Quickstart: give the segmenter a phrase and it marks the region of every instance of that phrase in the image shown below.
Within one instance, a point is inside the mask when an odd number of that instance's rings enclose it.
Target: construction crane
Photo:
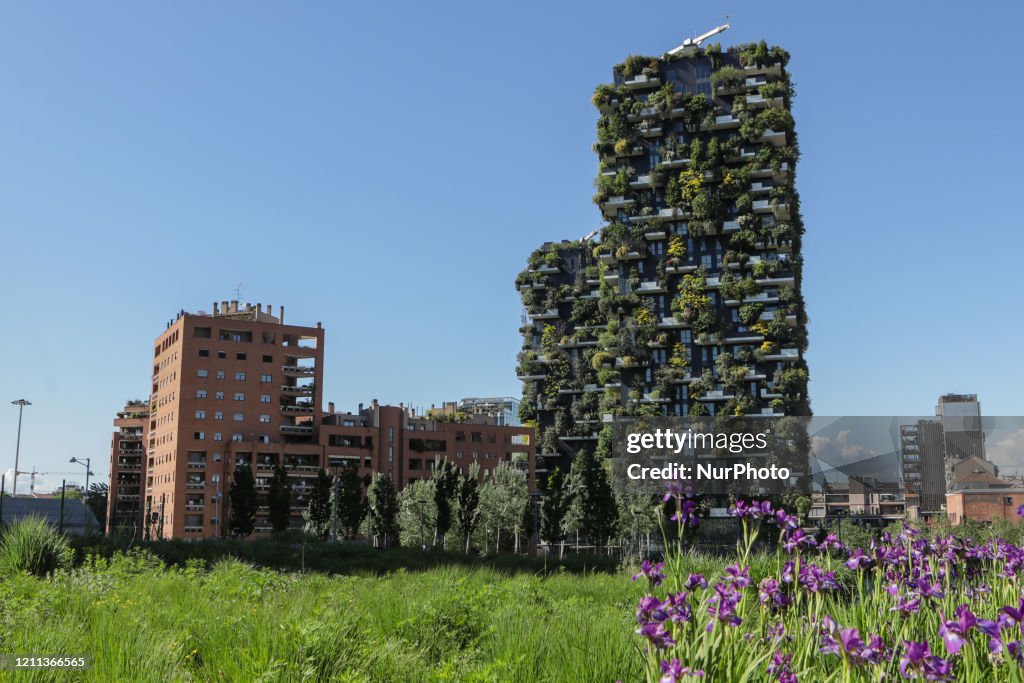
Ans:
[[[35,482],[37,476],[49,476],[53,475],[72,476],[77,476],[81,474],[80,472],[40,472],[36,470],[34,466],[31,471],[17,471],[16,475],[30,475],[30,495],[34,495]]]
[[[668,51],[667,55],[674,56],[681,53],[685,54],[694,52],[700,45],[704,41],[711,37],[721,33],[730,28],[730,24],[727,23],[716,27],[699,36],[685,39],[680,45]]]

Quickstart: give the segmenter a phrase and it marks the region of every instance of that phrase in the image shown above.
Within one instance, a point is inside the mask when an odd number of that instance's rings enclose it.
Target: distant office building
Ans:
[[[985,436],[982,428],[980,404],[975,394],[947,394],[940,397],[935,412],[937,418],[921,420],[911,425],[902,425],[900,429],[900,455],[902,476],[909,497],[916,497],[921,515],[931,515],[941,512],[947,504],[947,492],[958,488],[961,477],[984,472],[995,478],[999,471],[985,458]]]
[[[130,401],[118,412],[114,421],[115,430],[112,436],[110,462],[110,473],[107,510],[107,531],[123,529],[129,533],[141,533],[143,526],[144,475],[147,465],[145,444],[149,427],[149,405],[145,400]]]

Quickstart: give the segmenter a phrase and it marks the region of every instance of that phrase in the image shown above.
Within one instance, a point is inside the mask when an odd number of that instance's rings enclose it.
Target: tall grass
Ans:
[[[93,669],[75,674],[77,680],[214,681],[520,681],[632,681],[642,677],[642,661],[636,657],[631,610],[643,589],[622,575],[602,573],[536,575],[524,572],[508,573],[491,568],[452,566],[428,570],[342,576],[275,572],[232,559],[219,560],[208,569],[195,561],[167,569],[145,550],[87,559],[80,567],[45,581],[20,574],[0,584],[0,651],[11,653],[54,653],[92,656]],[[67,680],[66,672],[19,672],[19,681]]]
[[[66,536],[60,533],[41,517],[27,516],[16,521],[0,533],[0,577],[19,572],[26,572],[39,577],[49,575],[61,568],[70,566],[73,555]]]

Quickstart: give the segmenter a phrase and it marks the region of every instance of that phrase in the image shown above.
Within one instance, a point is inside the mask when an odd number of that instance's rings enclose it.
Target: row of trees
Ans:
[[[549,475],[546,493],[537,509],[532,504],[526,472],[509,463],[500,463],[483,483],[479,478],[479,468],[474,462],[464,474],[448,460],[436,459],[430,478],[413,480],[399,492],[390,477],[378,473],[372,479],[360,477],[355,467],[343,467],[334,478],[321,469],[313,485],[303,515],[305,532],[319,539],[337,538],[352,539],[363,533],[376,547],[409,546],[456,548],[465,552],[519,552],[535,531],[552,547],[570,540],[599,548],[622,536],[657,529],[656,513],[647,494],[615,496],[600,449],[596,454],[580,450],[568,475],[557,469]],[[230,508],[228,526],[232,535],[246,537],[255,531],[256,512],[261,503],[267,505],[269,522],[274,532],[286,530],[292,521],[292,489],[286,470],[276,467],[262,502],[256,491],[252,470],[244,465],[238,467],[228,493]]]

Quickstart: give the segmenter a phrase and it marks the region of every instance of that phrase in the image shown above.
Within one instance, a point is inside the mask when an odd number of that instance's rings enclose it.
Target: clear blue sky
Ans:
[[[599,226],[599,212],[591,203],[595,112],[588,97],[627,53],[662,53],[734,12],[724,45],[763,38],[790,49],[802,159],[797,178],[806,225],[804,290],[811,320],[809,357],[813,408],[821,415],[928,414],[940,392],[979,392],[986,414],[1022,414],[1021,361],[1024,233],[1018,205],[1022,146],[1018,121],[1024,106],[1018,45],[1024,14],[1022,3],[651,2],[643,3],[170,3],[7,3],[0,12],[0,223],[6,296],[0,345],[0,472],[12,466],[17,409],[5,401],[28,397],[21,464],[69,471],[68,456],[92,456],[105,476],[112,416],[125,399],[146,396],[152,341],[178,309],[208,309],[243,283],[243,299],[285,305],[289,322],[323,323],[327,331],[326,397],[347,410],[372,398],[421,406],[471,395],[520,393],[514,373],[520,310],[513,280],[531,250],[546,240],[578,237]]]

